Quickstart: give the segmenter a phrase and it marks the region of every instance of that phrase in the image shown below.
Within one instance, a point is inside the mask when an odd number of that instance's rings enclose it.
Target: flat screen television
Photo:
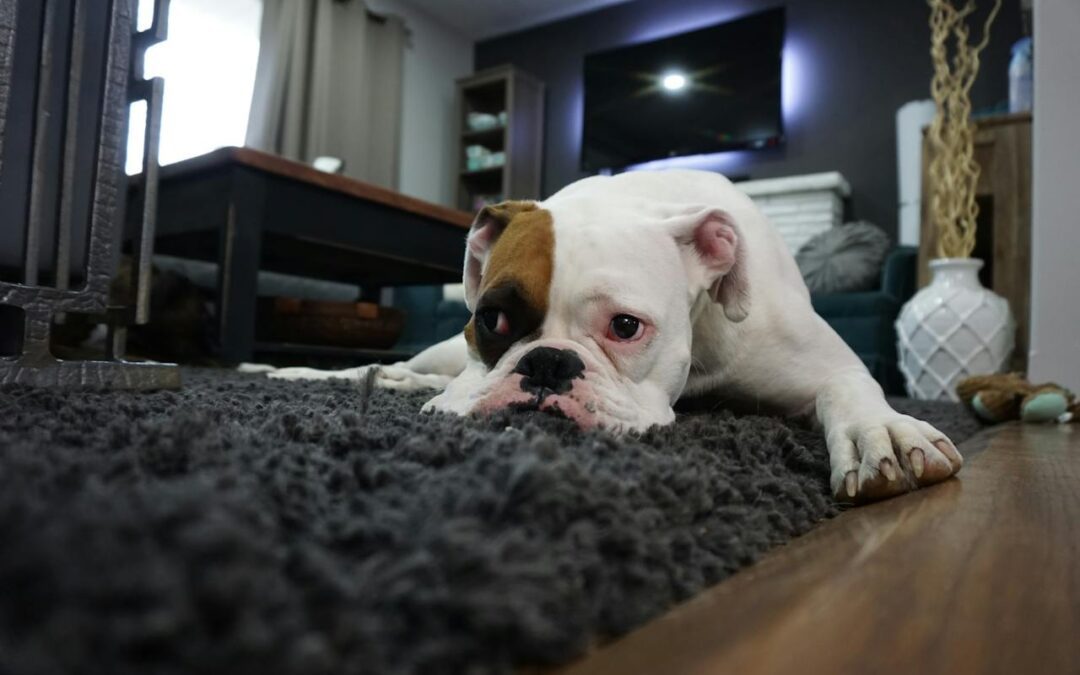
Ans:
[[[781,72],[785,17],[782,7],[674,36],[587,55],[584,64],[584,122],[581,161],[583,170],[615,169],[650,160],[744,148],[767,148],[782,143]]]

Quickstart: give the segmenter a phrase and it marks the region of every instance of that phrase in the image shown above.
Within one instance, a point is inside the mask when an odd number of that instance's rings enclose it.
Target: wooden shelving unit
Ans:
[[[454,176],[458,207],[467,211],[475,211],[483,204],[509,199],[537,199],[541,197],[541,165],[543,134],[543,107],[544,85],[537,79],[512,66],[507,65],[491,68],[457,80],[457,103],[459,132],[458,153],[458,173]],[[469,168],[466,149],[477,144],[494,153],[504,152],[506,158],[500,165]],[[468,122],[470,113],[486,113],[497,117],[504,112],[506,121],[491,128],[472,129]]]

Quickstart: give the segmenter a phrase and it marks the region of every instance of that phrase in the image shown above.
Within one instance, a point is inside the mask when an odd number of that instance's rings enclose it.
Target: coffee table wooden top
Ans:
[[[161,179],[165,181],[193,176],[231,164],[237,164],[360,199],[381,204],[468,230],[473,218],[473,214],[432,203],[346,176],[324,172],[306,164],[249,148],[235,147],[223,147],[207,154],[165,166],[161,170]]]
[[[968,459],[958,478],[926,490],[846,512],[646,626],[560,671],[561,675],[721,673],[1073,673],[1080,672],[1080,425],[1040,426],[1015,424],[989,429],[962,446]]]

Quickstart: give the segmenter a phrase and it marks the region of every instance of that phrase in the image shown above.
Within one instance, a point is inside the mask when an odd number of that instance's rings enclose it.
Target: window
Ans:
[[[258,56],[261,12],[261,0],[172,0],[166,41],[149,49],[146,55],[146,77],[159,76],[165,80],[160,147],[160,163],[167,164],[202,154],[223,146],[243,145],[245,137]],[[127,169],[129,174],[140,172],[145,121],[145,103],[139,102],[132,105],[128,142]],[[139,0],[139,29],[148,28],[153,10],[153,0]]]

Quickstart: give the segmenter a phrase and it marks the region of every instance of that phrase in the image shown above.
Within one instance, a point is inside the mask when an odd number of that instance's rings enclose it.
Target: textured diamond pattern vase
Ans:
[[[1015,324],[1006,300],[981,285],[976,272],[984,265],[981,260],[970,258],[943,258],[930,261],[932,282],[916,294],[902,309],[896,323],[900,369],[904,376],[909,397],[926,400],[956,400],[955,387],[958,381],[968,376],[1003,372],[1014,346]]]

